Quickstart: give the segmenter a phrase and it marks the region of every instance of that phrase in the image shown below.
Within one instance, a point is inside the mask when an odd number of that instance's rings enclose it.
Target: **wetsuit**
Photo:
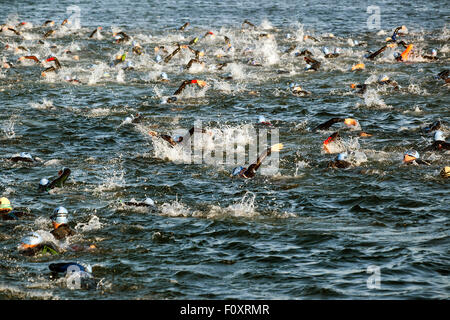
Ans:
[[[438,120],[434,122],[430,125],[424,128],[423,127],[423,131],[427,133],[435,131],[440,129],[441,127],[441,122]]]
[[[304,59],[307,63],[311,65],[311,69],[315,70],[316,72],[320,67],[321,63],[318,61],[308,56],[305,56]]]
[[[61,240],[66,238],[66,237],[75,235],[77,233],[66,224],[62,224],[55,229],[51,231],[51,233],[57,240]]]
[[[186,27],[190,25],[189,21],[188,23],[187,21],[184,25],[183,23],[183,26],[182,26],[177,30],[184,31]]]
[[[385,45],[375,52],[370,54],[370,55],[367,56],[367,60],[368,59],[372,60],[380,54],[387,49],[387,47],[389,46]]]
[[[434,141],[433,144],[426,148],[424,151],[445,151],[450,150],[450,143],[440,140],[442,141],[437,140],[439,141]]]
[[[330,168],[339,168],[344,169],[350,167],[352,164],[350,162],[343,160],[336,160],[329,162],[327,167]]]
[[[9,158],[10,161],[17,162],[23,162],[34,163],[35,161],[35,160],[29,157],[14,156],[14,157]]]
[[[56,187],[62,188],[65,182],[71,173],[71,170],[67,168],[64,168],[62,173],[59,176],[59,177],[54,180],[50,183],[46,185],[39,185],[39,191],[48,191],[55,188]]]
[[[333,118],[321,124],[314,128],[314,131],[321,130],[328,130],[333,124],[343,122],[346,120],[343,118]]]
[[[26,212],[22,212],[14,210],[13,210],[6,213],[2,213],[0,212],[1,219],[4,221],[18,220],[19,219],[27,216],[31,216],[30,214]]]
[[[98,281],[94,279],[90,272],[82,265],[78,263],[72,262],[64,262],[60,263],[49,264],[49,268],[52,273],[51,278],[55,279],[61,276],[66,276],[68,272],[76,272],[79,277],[79,284],[81,289],[97,289]]]
[[[271,147],[269,147],[258,157],[256,162],[252,164],[247,168],[243,168],[239,174],[240,177],[247,178],[252,178],[256,175],[256,171],[258,170],[262,163],[265,158],[271,154]]]
[[[118,34],[117,32],[115,36],[120,36],[122,37],[118,39],[117,38],[116,43],[120,43],[127,42],[130,40],[130,37],[126,34],[123,32],[119,32]]]

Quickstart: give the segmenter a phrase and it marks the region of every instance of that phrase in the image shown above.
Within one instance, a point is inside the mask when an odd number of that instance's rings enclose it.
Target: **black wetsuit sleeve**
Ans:
[[[258,157],[256,162],[250,165],[246,171],[244,172],[244,176],[247,178],[252,178],[256,175],[256,171],[258,170],[262,163],[265,158],[271,154],[271,147],[269,147]]]
[[[190,81],[186,80],[185,80],[177,90],[174,94],[175,95],[177,95],[181,94],[181,93],[184,89],[186,86],[186,85],[190,83]]]
[[[159,135],[160,137],[170,143],[171,146],[175,146],[176,144],[176,142],[168,135]]]
[[[92,38],[95,34],[97,31],[97,29],[96,29],[90,34],[89,38]]]
[[[368,59],[372,60],[381,53],[386,50],[387,46],[386,45],[384,46],[375,52],[369,55],[367,58]]]
[[[179,47],[176,49],[170,54],[166,57],[164,58],[164,62],[167,63],[180,51],[180,47]]]
[[[58,178],[51,182],[47,188],[48,189],[52,189],[56,187],[62,187],[69,176],[71,172],[71,170],[67,168],[63,170],[63,172]]]
[[[333,118],[317,126],[314,130],[314,131],[319,130],[326,130],[330,128],[333,124],[340,122],[344,122],[345,119],[341,118]]]

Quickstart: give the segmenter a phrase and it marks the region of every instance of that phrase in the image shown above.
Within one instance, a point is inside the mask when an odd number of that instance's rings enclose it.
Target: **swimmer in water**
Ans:
[[[410,150],[404,153],[403,162],[404,164],[427,165],[431,165],[430,163],[421,159],[420,160],[420,156],[418,152],[414,150]]]
[[[271,126],[273,125],[269,122],[271,121],[266,120],[266,118],[262,115],[260,115],[258,119],[258,124],[269,126]]]
[[[133,201],[125,201],[119,200],[119,203],[123,204],[127,206],[144,207],[154,207],[155,205],[154,201],[150,198],[146,198],[143,202]]]
[[[43,37],[44,39],[49,37],[55,34],[57,32],[54,30],[50,30],[46,32]]]
[[[164,58],[164,62],[167,63],[178,53],[181,51],[182,47],[181,45],[177,43],[177,47],[174,51]]]
[[[52,20],[48,20],[44,22],[42,26],[54,26],[55,22]]]
[[[445,83],[450,83],[450,79],[449,74],[450,74],[449,70],[444,70],[442,71],[438,74],[438,76],[439,78],[445,81]]]
[[[323,48],[324,57],[329,59],[330,58],[335,58],[339,56],[340,54],[340,50],[339,48],[335,48],[334,52],[330,52],[330,50],[326,47]]]
[[[303,56],[311,56],[313,55],[310,51],[305,49],[305,50],[300,51],[302,52],[296,52],[295,55],[296,57]]]
[[[206,86],[206,81],[194,79],[192,80],[185,80],[175,92],[173,95],[180,95],[187,85],[193,84],[197,84],[198,86],[202,88]]]
[[[19,156],[14,156],[8,159],[9,160],[13,162],[22,162],[33,163],[40,162],[40,159],[38,158],[33,158],[31,154],[27,152],[23,152],[18,155]]]
[[[232,171],[232,176],[234,177],[236,176],[247,179],[252,178],[256,175],[256,172],[260,167],[263,161],[266,157],[271,155],[272,152],[278,152],[283,149],[283,144],[279,143],[268,148],[261,153],[257,159],[257,161],[249,166],[248,168],[240,166],[239,167],[235,167]]]
[[[428,126],[424,128],[423,127],[423,131],[426,133],[429,133],[440,129],[441,127],[441,121],[437,120]]]
[[[37,232],[32,232],[23,238],[18,248],[21,254],[27,256],[35,256],[41,254],[49,253],[52,255],[57,255],[61,252],[55,245],[49,242],[44,242],[41,236]]]
[[[113,36],[115,39],[117,44],[121,43],[125,43],[129,42],[131,38],[125,33],[121,31],[122,32],[114,33]]]
[[[328,137],[324,142],[323,140],[323,148],[326,153],[332,153],[329,148],[329,144],[333,142],[336,142],[340,140],[340,137],[339,132],[334,132],[333,134]]]
[[[65,182],[70,175],[72,171],[68,168],[64,168],[58,172],[58,177],[50,183],[49,180],[48,180],[44,178],[40,180],[38,190],[42,192],[44,191],[48,192],[50,190],[55,188],[56,187],[62,188],[63,187]]]
[[[202,133],[207,133],[212,136],[212,133],[204,129],[201,129],[193,127],[187,132],[189,133],[185,136],[177,136],[174,140],[171,136],[163,134],[160,134],[154,131],[150,131],[147,133],[153,137],[157,137],[161,138],[169,143],[171,147],[173,147],[183,142],[189,141],[189,140],[195,132]]]
[[[50,279],[58,279],[62,277],[67,277],[67,284],[75,284],[75,282],[70,280],[76,280],[77,285],[76,289],[81,289],[90,290],[97,289],[100,282],[95,279],[92,274],[92,267],[88,264],[73,262],[62,262],[58,263],[53,263],[48,266],[51,272]]]
[[[428,54],[422,55],[422,58],[428,60],[432,61],[436,61],[440,58],[437,57],[437,51],[436,49],[432,49],[429,55]]]
[[[344,153],[339,153],[336,157],[334,161],[330,161],[327,166],[329,168],[337,168],[344,169],[348,168],[352,166],[351,162],[347,161],[348,156],[347,152],[342,152]]]
[[[450,143],[446,142],[442,131],[441,130],[437,130],[434,135],[434,140],[433,144],[426,148],[424,151],[446,151],[450,150]]]
[[[254,29],[258,28],[252,23],[246,19],[245,19],[243,23],[242,24],[242,29],[244,29],[245,25],[247,25]]]
[[[184,31],[186,27],[187,27],[191,24],[188,22],[184,23],[178,30],[180,31]]]
[[[56,207],[58,208],[54,209],[53,214],[51,217],[52,223],[54,228],[51,232],[51,233],[57,240],[61,240],[67,238],[67,237],[75,235],[76,233],[68,224],[68,212],[66,208],[62,207]]]
[[[6,197],[1,197],[0,200],[0,216],[1,220],[5,221],[12,220],[17,220],[24,217],[29,216],[30,216],[30,214],[26,212],[24,212],[13,210],[13,208],[9,200],[10,199],[4,198]]]
[[[100,26],[96,28],[89,36],[89,38],[93,38],[94,36],[94,35],[98,34],[96,35],[100,35],[100,31],[102,30],[102,27]]]
[[[40,61],[36,56],[32,55],[33,56],[23,56],[18,58],[18,61],[23,62],[21,61],[28,60],[32,60],[39,64],[40,62]]]
[[[311,92],[303,90],[298,84],[292,83],[291,82],[290,87],[292,94],[296,95],[297,96],[307,96],[311,94]]]
[[[133,40],[132,46],[133,44],[132,52],[137,55],[142,55],[143,53],[142,48],[140,44],[134,41]]]
[[[341,123],[341,122],[345,123],[348,127],[351,127],[356,128],[358,125],[358,121],[352,118],[333,118],[319,125],[312,130],[314,131],[323,130],[327,130],[333,125],[336,123]]]
[[[393,80],[392,80],[386,75],[381,75],[378,79],[377,84],[382,85],[389,85],[393,86],[395,90],[399,90],[399,87],[397,82]]]
[[[306,61],[307,65],[305,69],[307,70],[311,70],[318,71],[318,70],[320,67],[321,63],[318,61],[308,56],[305,56],[304,59]]]

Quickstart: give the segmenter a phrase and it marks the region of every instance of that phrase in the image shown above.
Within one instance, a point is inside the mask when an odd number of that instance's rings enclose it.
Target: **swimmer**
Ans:
[[[245,19],[243,23],[242,22],[242,27],[243,29],[245,25],[247,25],[254,29],[258,28],[252,23],[246,19]]]
[[[423,127],[423,131],[426,133],[429,133],[440,129],[441,127],[441,121],[437,120],[428,126],[424,128]]]
[[[388,48],[388,45],[384,45],[384,46],[377,50],[378,51],[372,52],[374,53],[369,52],[369,54],[364,57],[370,60],[374,60],[374,59]]]
[[[146,198],[143,202],[138,202],[134,200],[125,202],[121,200],[119,200],[119,203],[124,204],[128,206],[143,207],[154,207],[155,205],[154,201],[150,198]]]
[[[44,22],[42,26],[54,26],[55,22],[52,20],[48,20]]]
[[[437,50],[436,49],[432,49],[430,54],[428,55],[429,54],[422,55],[422,58],[428,60],[434,61],[438,60],[437,54]]]
[[[339,48],[335,48],[334,52],[330,52],[328,48],[326,47],[323,48],[324,57],[327,58],[335,58],[339,56],[340,54],[340,50]]]
[[[442,71],[438,74],[438,76],[439,78],[445,81],[445,83],[450,83],[450,79],[449,74],[450,74],[449,70],[444,70]]]
[[[1,220],[5,221],[10,220],[17,220],[26,216],[30,216],[30,214],[26,212],[24,212],[13,210],[12,206],[9,200],[10,199],[4,198],[6,197],[1,197],[0,200],[0,212]]]
[[[18,155],[19,156],[14,156],[8,159],[9,160],[17,163],[18,162],[23,162],[34,163],[39,161],[41,160],[37,158],[35,159],[33,158],[30,153],[26,152],[23,152]]]
[[[71,170],[68,168],[64,168],[58,172],[58,177],[50,183],[49,180],[48,180],[44,178],[40,180],[39,184],[38,191],[44,191],[48,192],[50,190],[55,188],[56,187],[62,188],[63,187],[65,182],[71,173]]]
[[[100,26],[96,28],[89,36],[89,38],[93,38],[95,34],[96,36],[96,33],[99,37],[100,36],[100,32],[102,29],[102,27]]]
[[[125,118],[125,122],[128,123],[141,123],[144,118],[140,113],[135,114],[137,115],[130,115],[130,116]]]
[[[330,168],[338,168],[345,169],[351,167],[352,165],[349,161],[345,160],[349,157],[348,156],[347,152],[343,152],[345,153],[340,153],[336,156],[335,160],[328,163],[327,167]]]
[[[311,92],[303,90],[298,84],[292,83],[291,82],[290,87],[292,94],[293,94],[297,96],[306,96],[311,94]]]
[[[426,148],[424,151],[445,151],[450,150],[450,143],[446,142],[442,131],[441,130],[437,130],[434,135],[434,140],[433,144]]]
[[[42,77],[46,77],[47,75],[47,73],[54,72],[56,72],[57,68],[55,66],[51,66],[51,67],[46,68],[41,74]]]
[[[321,63],[318,61],[308,56],[305,56],[304,59],[308,64],[307,65],[306,70],[313,70],[317,71],[320,67]]]
[[[141,55],[143,54],[142,48],[140,44],[136,42],[133,41],[132,45],[133,45],[132,51],[134,54]]]
[[[402,25],[404,26],[397,27],[394,31],[392,36],[387,38],[386,41],[389,42],[396,42],[397,40],[397,36],[402,35],[399,31],[407,31],[407,30],[406,26]]]
[[[328,130],[333,124],[337,123],[341,123],[341,122],[345,123],[348,127],[352,127],[354,128],[358,126],[358,121],[352,118],[333,118],[319,125],[313,129],[313,131],[324,130]]]
[[[395,90],[399,90],[399,87],[396,81],[392,80],[386,75],[381,75],[378,79],[377,83],[381,85],[389,85],[393,86]]]
[[[180,44],[177,43],[177,47],[174,51],[164,58],[164,62],[167,63],[178,53],[180,52],[181,48],[182,48]]]
[[[421,159],[420,160],[420,156],[418,152],[414,150],[410,150],[404,153],[403,162],[404,164],[427,165],[431,165],[430,163]]]
[[[127,53],[124,53],[124,54],[116,56],[115,60],[114,60],[110,63],[110,67],[116,66],[121,63],[123,63],[126,59]]]
[[[45,60],[47,62],[52,62],[52,60],[55,64],[55,68],[57,69],[60,69],[62,67],[59,61],[56,57],[52,56]]]
[[[154,131],[150,131],[147,133],[152,136],[161,138],[166,141],[173,147],[180,143],[184,141],[184,142],[189,141],[189,140],[195,132],[202,133],[206,133],[210,135],[212,135],[212,133],[204,129],[201,129],[193,127],[187,132],[189,133],[185,136],[177,136],[174,140],[171,136],[163,134],[160,134]]]
[[[49,37],[55,34],[57,32],[54,30],[50,30],[46,32],[43,37],[44,39]]]
[[[311,56],[313,55],[310,51],[305,49],[305,50],[300,51],[302,52],[296,52],[295,55],[296,57],[301,56],[307,56],[305,55]]]
[[[258,124],[266,125],[268,126],[272,126],[272,125],[269,120],[268,122],[265,117],[262,115],[260,115],[258,119]]]
[[[283,149],[283,145],[282,143],[278,143],[268,148],[261,153],[257,159],[257,161],[249,166],[248,168],[240,166],[239,167],[235,167],[232,171],[232,177],[238,176],[239,177],[248,179],[249,178],[253,178],[256,174],[256,172],[259,168],[266,157],[271,155],[272,152],[278,152]]]
[[[58,208],[54,209],[53,214],[51,217],[52,223],[54,229],[50,232],[57,240],[61,240],[67,238],[68,236],[72,236],[76,234],[76,233],[68,224],[68,212],[66,208],[62,207],[56,207]]]
[[[309,35],[305,35],[303,38],[304,42],[305,41],[309,39],[312,40],[316,42],[318,42],[320,41],[315,38]]]
[[[50,253],[52,255],[58,255],[61,251],[53,244],[48,242],[44,242],[41,236],[37,232],[32,232],[23,238],[18,248],[20,253],[26,256],[34,256],[40,254]]]
[[[206,81],[194,79],[192,80],[185,80],[175,92],[173,95],[176,95],[174,96],[181,94],[183,90],[184,90],[187,85],[192,84],[196,84],[200,87],[202,88],[206,86]]]
[[[364,94],[367,90],[367,84],[352,84],[349,86],[353,89],[357,89],[355,88],[361,89],[356,93],[360,94]]]
[[[323,148],[326,153],[333,153],[329,150],[328,146],[330,143],[335,142],[340,140],[340,137],[339,132],[335,132],[327,138],[323,143]]]
[[[187,27],[191,24],[188,22],[184,23],[178,30],[180,31],[184,31],[186,27]]]
[[[131,38],[125,33],[121,31],[122,32],[114,33],[113,36],[116,40],[115,42],[118,44],[120,43],[124,43],[129,42]]]
[[[81,84],[82,82],[76,78],[73,78],[69,76],[66,76],[64,80],[67,82],[78,84]]]
[[[18,58],[18,61],[22,61],[21,62],[25,60],[32,60],[39,64],[40,62],[40,61],[36,56],[32,55],[33,56],[23,56]]]
[[[94,279],[92,272],[92,267],[88,264],[72,262],[61,262],[59,263],[51,263],[48,267],[52,273],[50,277],[52,279],[57,279],[61,277],[67,277],[67,283],[75,284],[74,279],[79,287],[76,289],[97,289],[100,282]],[[75,279],[72,277],[76,277]]]

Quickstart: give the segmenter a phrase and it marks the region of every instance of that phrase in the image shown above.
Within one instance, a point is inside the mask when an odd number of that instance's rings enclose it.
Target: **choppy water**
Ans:
[[[40,165],[13,164],[5,160],[0,161],[0,194],[9,198],[15,208],[28,208],[36,218],[17,222],[0,223],[0,297],[10,299],[91,299],[283,299],[430,298],[449,299],[449,235],[448,182],[439,177],[440,168],[449,164],[449,153],[420,153],[433,164],[428,167],[405,166],[400,162],[405,151],[412,148],[420,151],[433,140],[420,129],[440,118],[445,135],[449,135],[449,89],[434,77],[449,65],[449,1],[380,1],[382,31],[366,29],[368,2],[346,1],[338,5],[323,1],[240,1],[235,3],[216,1],[147,1],[48,1],[44,4],[23,1],[2,3],[3,23],[31,22],[35,27],[22,31],[22,37],[0,32],[0,55],[14,62],[21,54],[4,48],[6,44],[26,47],[41,59],[54,53],[64,66],[58,74],[41,78],[43,67],[28,63],[9,70],[0,69],[0,142],[2,159],[24,151],[44,160]],[[248,131],[257,128],[258,115],[264,115],[278,128],[285,147],[280,153],[280,172],[275,176],[259,175],[251,180],[230,179],[230,166],[182,163],[182,155],[148,137],[147,130],[172,133],[177,128],[189,129],[198,120],[217,135],[228,135],[238,129],[241,146],[252,141]],[[66,252],[61,256],[21,257],[16,248],[22,236],[33,230],[50,239],[50,212],[61,204],[69,210],[73,226],[79,233],[68,242],[98,245],[94,252]],[[320,144],[332,131],[317,133],[310,129],[334,116],[353,117],[374,137],[365,139],[343,130],[344,148],[356,152],[358,167],[348,170],[326,170],[327,162],[335,156],[323,153]],[[207,69],[191,75],[181,69],[191,57],[188,53],[176,57],[168,64],[155,64],[154,46],[163,44],[173,51],[176,42],[184,43],[210,30],[217,34],[216,39],[202,41],[195,47],[204,49],[207,65],[233,60],[233,64],[221,71]],[[409,29],[405,38],[424,52],[436,47],[440,61],[431,63],[418,59],[402,64],[392,62],[392,52],[372,62],[362,58],[366,50],[379,49],[395,27],[404,25]],[[49,281],[48,265],[55,261],[82,261],[93,265],[93,275],[102,281],[98,290],[68,290],[63,281]],[[144,56],[128,55],[136,70],[128,71],[108,67],[113,58],[132,47],[112,42],[112,31],[124,30],[144,47]],[[66,186],[43,196],[35,191],[42,177],[54,177],[63,165],[73,170]],[[400,84],[399,92],[377,86],[360,96],[349,88],[351,83],[369,82],[386,73]],[[323,64],[319,72],[304,72],[305,61],[283,51],[294,44],[313,52]],[[162,103],[186,79],[197,77],[210,83],[204,90],[190,88],[175,105]],[[71,5],[80,6],[80,28],[64,30],[58,29]],[[156,201],[156,210],[122,206],[117,200],[143,199],[147,196]],[[380,267],[381,289],[368,289],[368,266]],[[57,32],[42,45],[37,43],[48,28],[38,27],[46,20],[55,19]],[[227,35],[237,50],[224,59],[215,56],[222,53],[223,35]],[[343,48],[340,58],[326,60],[321,52],[323,46]],[[303,98],[292,95],[288,88],[294,81],[313,94]],[[127,124],[124,118],[139,111],[146,118],[142,124]],[[240,32],[244,18],[258,25],[258,31]],[[366,63],[366,70],[355,74],[347,70],[359,61]],[[96,26],[103,26],[102,38],[87,39]],[[81,57],[77,62],[61,53],[68,48]],[[65,83],[65,76],[77,76],[84,84]],[[248,66],[249,57],[259,58],[263,67]],[[350,38],[369,43],[367,47],[351,46]],[[163,70],[171,80],[166,84],[156,79]],[[260,33],[272,33],[275,39],[257,40]],[[187,21],[192,22],[185,32],[173,30]],[[302,39],[307,34],[318,37],[319,43]],[[254,51],[247,57],[239,53],[248,46]],[[235,79],[227,80],[224,75],[231,73]],[[331,32],[335,38],[324,37]]]

